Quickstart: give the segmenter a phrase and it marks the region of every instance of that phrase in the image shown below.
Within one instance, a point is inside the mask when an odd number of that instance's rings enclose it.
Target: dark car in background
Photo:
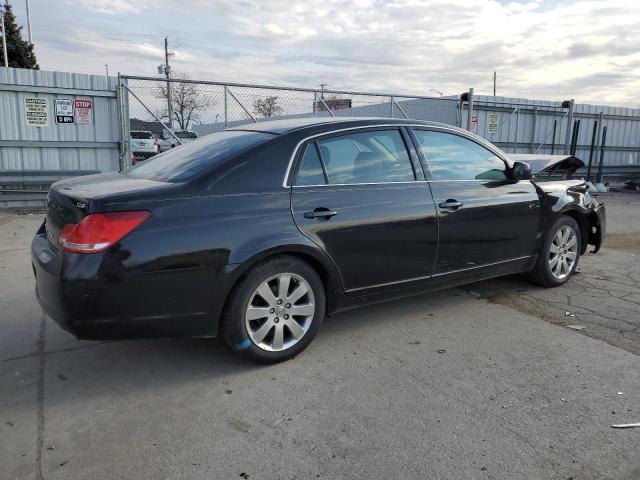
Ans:
[[[174,148],[177,146],[192,142],[198,139],[198,135],[195,131],[187,130],[178,130],[170,132],[163,129],[162,137],[160,138],[159,143],[160,151],[165,151],[169,149]]]
[[[567,282],[590,243],[597,252],[605,231],[604,207],[591,197],[583,180],[539,182],[527,163],[515,162],[489,142],[464,130],[445,125],[406,120],[319,118],[263,122],[220,132],[159,155],[123,173],[109,173],[61,181],[51,186],[46,220],[33,239],[32,252],[37,297],[45,311],[65,329],[84,339],[107,339],[167,336],[210,337],[220,335],[235,350],[261,362],[275,362],[295,356],[310,343],[326,315],[363,305],[507,274],[525,273],[537,283],[551,287]]]

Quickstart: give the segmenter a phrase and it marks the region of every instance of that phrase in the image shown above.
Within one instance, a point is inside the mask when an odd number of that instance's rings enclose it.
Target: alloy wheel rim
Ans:
[[[315,300],[313,292],[308,282],[302,276],[292,273],[282,273],[273,276],[260,283],[251,296],[245,312],[245,324],[246,330],[252,342],[258,347],[267,351],[281,351],[291,348],[301,340],[309,329],[315,314]]]
[[[578,248],[577,239],[577,235],[575,231],[571,226],[565,225],[559,229],[554,236],[550,247],[549,258],[549,265],[552,275],[557,279],[561,280],[565,278],[571,273],[576,261]]]

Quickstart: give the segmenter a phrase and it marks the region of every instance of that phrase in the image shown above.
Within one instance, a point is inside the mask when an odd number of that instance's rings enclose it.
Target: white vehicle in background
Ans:
[[[171,148],[187,143],[197,140],[198,136],[195,131],[187,130],[177,130],[173,132],[178,139],[177,141],[176,138],[166,131],[163,132],[163,136],[160,140],[160,150],[165,151]]]
[[[151,131],[130,131],[130,146],[133,157],[137,160],[144,160],[160,152],[160,146],[158,140],[153,135]]]

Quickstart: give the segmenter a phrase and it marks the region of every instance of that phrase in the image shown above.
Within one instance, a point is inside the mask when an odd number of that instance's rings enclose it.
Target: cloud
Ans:
[[[163,63],[163,36],[169,35],[171,49],[175,50],[174,69],[192,77],[240,82],[311,86],[326,82],[332,88],[419,94],[428,94],[432,87],[453,95],[472,87],[480,94],[492,91],[492,71],[498,70],[498,94],[534,98],[563,99],[569,96],[583,102],[595,100],[614,102],[635,101],[635,93],[640,87],[640,2],[583,0],[558,2],[475,0],[471,9],[467,0],[308,0],[300,3],[289,0],[239,0],[234,2],[202,0],[81,0],[53,6],[49,2],[33,15],[36,49],[43,69],[102,71],[105,63],[114,71],[153,76],[159,63]],[[66,18],[64,29],[56,30],[46,18]]]
[[[133,13],[139,13],[143,11],[146,5],[142,2],[134,2],[126,0],[76,0],[75,2],[67,1],[67,5],[80,4],[78,5],[92,11],[104,14],[115,15]]]

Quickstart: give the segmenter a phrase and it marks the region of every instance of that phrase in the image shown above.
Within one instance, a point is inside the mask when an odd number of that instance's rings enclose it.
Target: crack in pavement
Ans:
[[[100,341],[86,345],[82,345],[74,347],[71,347],[48,351],[40,352],[38,349],[34,352],[22,355],[7,358],[0,360],[0,363],[8,362],[30,358],[38,357],[44,354],[46,356],[59,353],[63,353],[78,350],[89,348],[101,345],[110,342],[104,341]]]
[[[617,248],[613,245],[604,249],[597,255],[586,255],[581,257],[579,272],[565,284],[552,290],[534,285],[515,276],[494,279],[463,286],[464,290],[477,292],[490,302],[500,304],[537,317],[554,324],[562,326],[580,324],[586,328],[578,333],[601,340],[635,354],[640,354],[640,285],[640,279],[635,274],[640,268],[640,255],[634,255]]]
[[[42,455],[44,439],[45,419],[44,415],[45,383],[46,356],[45,352],[46,344],[46,315],[42,312],[38,339],[36,343],[39,357],[37,387],[37,404],[36,408],[37,420],[36,453],[35,476],[35,480],[43,480],[42,467]]]

